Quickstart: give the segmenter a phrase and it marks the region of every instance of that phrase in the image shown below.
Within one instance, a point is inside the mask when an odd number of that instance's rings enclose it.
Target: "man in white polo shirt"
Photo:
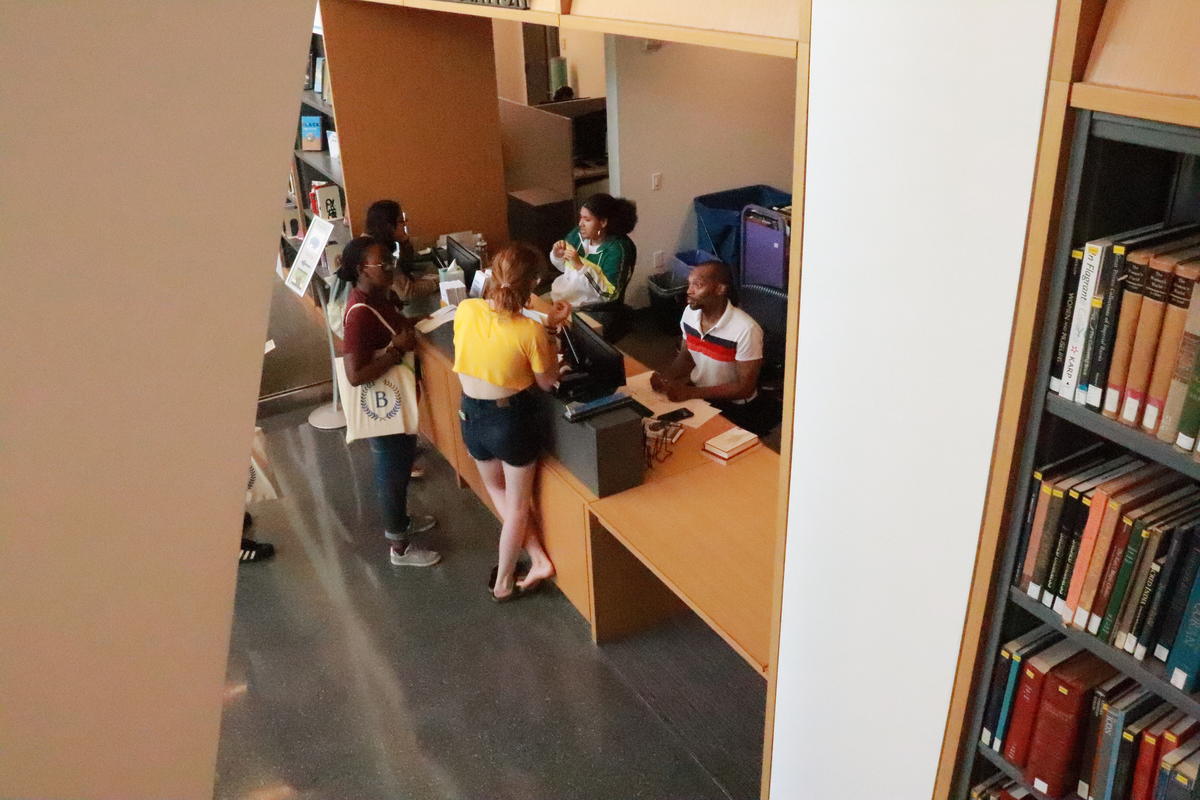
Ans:
[[[750,316],[732,304],[728,297],[732,282],[729,268],[720,261],[710,261],[695,267],[688,278],[687,303],[681,321],[683,346],[669,367],[651,376],[651,386],[675,402],[696,398],[708,400],[736,424],[761,435],[766,422],[757,411],[757,384],[763,357],[763,330]]]

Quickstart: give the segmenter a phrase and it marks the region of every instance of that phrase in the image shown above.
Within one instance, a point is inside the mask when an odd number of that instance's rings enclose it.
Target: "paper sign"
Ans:
[[[293,262],[285,284],[292,291],[301,297],[305,294],[313,276],[324,254],[324,250],[334,226],[327,220],[315,216],[310,224],[306,235]]]

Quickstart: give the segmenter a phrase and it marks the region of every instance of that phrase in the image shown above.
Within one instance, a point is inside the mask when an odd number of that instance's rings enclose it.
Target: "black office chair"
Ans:
[[[602,336],[606,341],[613,343],[624,337],[631,328],[632,310],[625,302],[625,294],[635,268],[637,259],[637,251],[634,245],[633,257],[619,276],[617,297],[610,301],[581,306],[578,310],[584,312],[600,323]]]
[[[746,284],[737,288],[737,305],[754,319],[763,329],[764,362],[759,382],[766,384],[781,381],[783,374],[786,351],[787,293],[779,288],[756,284]]]

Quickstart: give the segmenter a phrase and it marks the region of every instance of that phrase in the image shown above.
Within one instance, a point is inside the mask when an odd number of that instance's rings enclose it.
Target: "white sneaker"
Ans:
[[[401,552],[394,547],[390,548],[390,563],[395,566],[431,567],[439,562],[441,557],[438,552],[421,548],[411,543]]]

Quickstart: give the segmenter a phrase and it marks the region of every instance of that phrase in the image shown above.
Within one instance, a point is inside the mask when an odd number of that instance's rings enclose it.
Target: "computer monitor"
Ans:
[[[457,262],[458,266],[463,270],[465,286],[469,288],[472,284],[475,273],[480,269],[480,259],[476,251],[462,244],[452,237],[446,236],[447,261]]]
[[[559,394],[569,400],[586,401],[611,394],[626,383],[623,354],[607,342],[575,313],[570,325],[562,331],[562,352],[570,370],[561,377]]]

